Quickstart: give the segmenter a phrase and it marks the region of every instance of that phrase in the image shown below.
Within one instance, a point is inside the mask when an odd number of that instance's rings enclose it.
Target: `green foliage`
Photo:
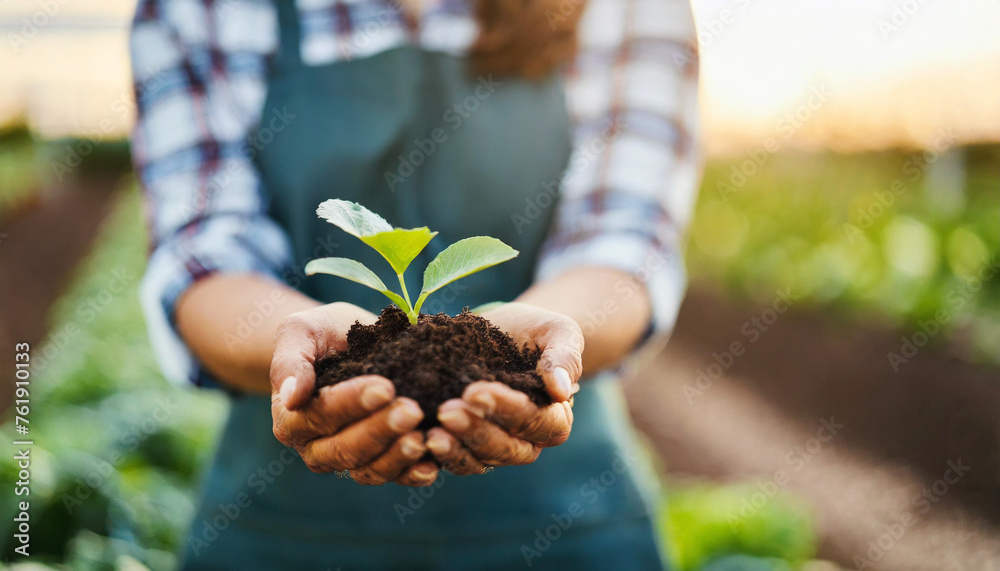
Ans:
[[[32,419],[32,479],[33,563],[76,569],[173,569],[194,506],[198,475],[209,459],[225,409],[224,397],[203,391],[177,391],[161,377],[148,345],[136,291],[147,253],[137,194],[129,190],[107,225],[98,245],[52,313],[49,341],[33,347]],[[856,155],[775,155],[740,187],[723,196],[717,185],[728,180],[738,161],[710,160],[691,233],[688,260],[694,280],[724,283],[732,293],[769,300],[775,288],[789,287],[812,305],[850,310],[868,317],[910,325],[943,308],[955,316],[947,326],[952,334],[963,330],[982,351],[1000,332],[1000,280],[990,280],[958,310],[948,302],[949,293],[975,275],[983,258],[1000,252],[1000,187],[994,170],[1000,155],[998,146],[962,150],[967,170],[959,198],[944,193],[932,167],[914,182],[902,171],[911,154],[887,153]],[[780,493],[750,517],[730,525],[727,516],[740,510],[756,488],[705,486],[671,488],[663,513],[666,520],[664,542],[671,545],[682,570],[717,565],[729,554],[749,553],[782,568],[810,558],[814,546],[807,513],[791,498]],[[42,178],[31,170],[36,154],[29,144],[0,142],[0,194]],[[0,494],[0,559],[12,555],[13,494]],[[872,209],[895,179],[904,179],[907,189],[864,228],[858,215]],[[11,482],[16,475],[10,438],[0,442],[0,482]],[[126,289],[105,304],[109,281],[116,270],[126,275]],[[402,249],[385,255],[395,271],[408,254]],[[353,223],[358,234],[368,227],[366,239],[389,230]],[[146,422],[164,405],[171,410],[163,422]],[[79,482],[98,477],[97,486],[78,488]],[[78,491],[89,492],[79,505],[70,500]],[[412,234],[431,240],[430,230],[416,229]],[[845,233],[847,222],[857,227],[861,234]],[[391,251],[377,238],[378,250]]]
[[[310,275],[321,273],[337,276],[364,285],[385,295],[401,308],[409,308],[407,302],[397,294],[389,289],[376,274],[361,263],[351,259],[336,257],[328,257],[310,261],[305,267],[305,274]]]
[[[463,239],[451,245],[439,254],[425,269],[422,289],[415,304],[411,302],[404,280],[404,272],[410,264],[437,234],[424,227],[413,229],[394,228],[380,216],[356,203],[332,198],[322,203],[316,211],[319,216],[358,238],[381,254],[391,265],[399,280],[402,297],[389,289],[375,273],[359,262],[343,258],[324,258],[310,261],[304,270],[307,275],[324,273],[344,278],[369,287],[385,295],[406,313],[410,322],[415,324],[421,307],[429,294],[461,278],[516,257],[518,252],[495,238],[480,236]]]
[[[961,349],[970,357],[1000,362],[995,339],[1000,333],[1000,273],[982,281],[979,272],[1000,263],[1000,185],[995,172],[1000,145],[954,149],[945,154],[888,152],[851,155],[778,153],[745,179],[734,175],[742,163],[740,159],[709,161],[690,234],[687,261],[693,281],[724,285],[730,292],[769,303],[776,289],[789,288],[805,304],[835,308],[840,312],[912,331],[941,311],[948,319],[935,341],[959,337],[967,342]]]
[[[665,543],[670,546],[676,566],[683,570],[700,569],[711,562],[728,555],[747,555],[760,558],[758,569],[788,569],[812,558],[815,550],[815,538],[811,526],[811,515],[788,494],[781,491],[763,503],[751,503],[751,499],[763,494],[756,485],[719,486],[704,484],[670,488],[661,510]]]
[[[511,259],[518,255],[517,251],[498,240],[488,237],[477,236],[464,239],[452,244],[438,255],[425,269],[422,290],[415,306],[415,311],[418,312],[427,296],[450,283],[469,275]]]
[[[415,229],[396,229],[361,238],[363,242],[375,249],[388,261],[397,274],[402,274],[413,260],[428,244],[438,232],[430,232],[428,228],[422,227]]]
[[[0,221],[6,220],[10,214],[27,202],[40,189],[42,178],[35,167],[37,158],[37,147],[33,143],[31,134],[23,126],[0,131],[0,199]]]
[[[70,563],[76,569],[174,569],[186,525],[192,516],[199,473],[210,457],[226,404],[221,396],[199,391],[178,391],[160,375],[147,340],[137,290],[147,254],[137,192],[129,189],[107,222],[92,254],[82,264],[69,291],[52,310],[50,336],[44,344],[32,345],[30,435],[33,440],[31,471],[32,562],[38,564]],[[13,556],[14,494],[0,494],[0,561]],[[17,471],[11,439],[0,440],[0,481],[12,482]],[[3,428],[6,434],[14,432],[7,421]]]

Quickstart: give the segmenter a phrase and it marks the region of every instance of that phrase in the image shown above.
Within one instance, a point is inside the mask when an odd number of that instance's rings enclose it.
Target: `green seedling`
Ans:
[[[331,257],[312,260],[305,266],[305,273],[310,276],[319,273],[330,274],[356,282],[380,292],[405,312],[411,324],[416,324],[420,310],[428,295],[461,278],[516,257],[520,253],[496,238],[484,236],[470,237],[451,244],[429,263],[424,271],[422,289],[413,304],[405,284],[404,271],[437,233],[425,227],[412,229],[394,228],[380,216],[353,202],[336,199],[324,201],[317,209],[318,216],[360,239],[379,253],[390,265],[398,277],[402,295],[388,288],[374,272],[358,261],[346,258]]]

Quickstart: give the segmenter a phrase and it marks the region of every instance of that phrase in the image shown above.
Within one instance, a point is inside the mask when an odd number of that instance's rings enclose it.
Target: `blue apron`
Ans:
[[[316,205],[332,197],[360,202],[399,227],[427,226],[440,233],[412,267],[421,268],[450,242],[473,235],[493,235],[522,252],[515,260],[465,279],[429,298],[423,311],[456,313],[466,306],[513,299],[531,285],[534,266],[554,208],[543,209],[529,224],[513,224],[512,213],[522,215],[544,190],[542,184],[559,180],[569,158],[569,126],[561,83],[554,77],[542,82],[469,76],[465,59],[404,46],[359,60],[307,67],[300,61],[298,23],[293,1],[277,1],[282,46],[272,65],[264,117],[274,110],[295,116],[255,158],[271,202],[271,215],[290,235],[297,269],[314,256],[339,256],[357,259],[380,272],[385,283],[397,282],[385,262],[368,247],[315,216]],[[281,445],[272,435],[269,397],[236,395],[189,534],[184,560],[185,569],[512,569],[660,569],[661,563],[644,481],[650,469],[631,432],[619,386],[611,378],[586,381],[575,399],[575,424],[567,443],[544,451],[532,465],[500,468],[488,475],[459,477],[444,472],[432,487],[417,489],[394,484],[373,488],[309,471],[294,451]],[[388,302],[380,294],[338,278],[319,276],[295,281],[300,290],[321,301],[348,301],[377,313]],[[420,272],[411,272],[408,289],[419,292]]]

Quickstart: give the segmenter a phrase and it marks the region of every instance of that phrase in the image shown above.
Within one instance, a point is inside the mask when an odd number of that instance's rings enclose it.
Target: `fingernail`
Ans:
[[[286,406],[296,389],[297,383],[297,379],[293,376],[288,376],[282,383],[279,389],[279,397]]]
[[[568,373],[563,367],[556,367],[553,371],[553,376],[561,392],[568,397],[571,393],[571,388],[572,382]]]
[[[366,410],[371,411],[376,409],[387,403],[392,397],[392,393],[389,388],[382,384],[377,384],[364,388],[360,397],[360,401],[362,405]]]
[[[450,428],[459,431],[467,430],[470,424],[470,420],[465,410],[449,410],[439,414],[439,419],[442,424],[446,425]]]
[[[412,403],[404,403],[395,407],[389,414],[387,422],[390,427],[396,431],[401,431],[411,429],[420,419],[420,413]]]
[[[486,391],[482,391],[472,396],[471,400],[482,407],[487,413],[494,413],[496,406],[496,402],[492,394]]]
[[[414,474],[419,478],[424,480],[432,478],[436,476],[436,469],[432,467],[426,466],[419,466],[414,469]]]
[[[574,395],[578,393],[581,389],[582,388],[580,384],[578,383],[573,386],[572,394]]]
[[[404,456],[411,458],[415,458],[422,454],[424,450],[423,446],[409,439],[407,439],[402,441],[401,446],[401,450]]]
[[[431,450],[436,455],[446,455],[450,450],[450,441],[442,435],[438,434],[433,434],[427,441],[427,448]]]

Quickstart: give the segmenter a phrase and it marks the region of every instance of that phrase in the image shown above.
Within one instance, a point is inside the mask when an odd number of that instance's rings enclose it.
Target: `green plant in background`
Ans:
[[[52,307],[48,341],[32,345],[31,461],[31,569],[67,564],[73,569],[173,569],[187,524],[194,513],[196,489],[201,471],[209,458],[227,406],[223,395],[205,391],[178,391],[161,376],[149,345],[137,293],[146,258],[146,243],[138,194],[132,185],[122,196],[102,230],[91,255],[82,262],[67,293]],[[13,558],[13,516],[15,508],[13,494],[0,494],[0,561]],[[0,441],[0,481],[14,482],[18,471],[10,438]]]
[[[0,221],[6,220],[12,212],[16,211],[33,197],[39,191],[41,178],[36,167],[37,146],[33,142],[32,134],[22,125],[0,129],[0,163]]]
[[[940,340],[961,331],[967,358],[1000,362],[1000,353],[994,341],[1000,333],[1000,271],[1000,186],[994,170],[1000,158],[1000,145],[959,148],[937,154],[891,151],[853,155],[784,153],[774,155],[751,176],[735,177],[740,160],[716,159],[708,163],[691,230],[687,258],[692,281],[725,286],[732,293],[765,301],[773,299],[775,289],[789,288],[804,304],[836,308],[842,313],[912,331],[943,310],[950,319],[941,328]],[[995,274],[984,281],[978,276]]]
[[[770,498],[762,505],[751,504],[749,499],[762,492],[754,485],[735,485],[723,486],[703,484],[670,487],[661,508],[661,518],[665,544],[669,546],[676,567],[683,570],[698,570],[726,556],[740,555],[758,558],[755,566],[751,567],[745,562],[739,567],[727,567],[733,569],[784,569],[795,568],[814,557],[816,543],[810,515],[803,505],[786,493],[779,493]]]
[[[467,238],[450,245],[429,263],[424,272],[422,288],[416,300],[412,303],[405,284],[404,273],[410,264],[437,234],[426,227],[411,229],[393,228],[385,219],[356,203],[332,198],[322,203],[316,211],[319,216],[360,239],[375,250],[389,262],[399,281],[402,296],[388,288],[376,274],[360,262],[346,258],[331,257],[312,260],[304,267],[307,275],[322,273],[338,276],[361,284],[380,292],[407,314],[409,321],[416,325],[420,310],[428,295],[459,279],[516,257],[519,252],[493,237],[479,236]]]
[[[49,340],[33,347],[32,564],[74,569],[174,569],[186,527],[194,512],[199,474],[210,457],[226,407],[224,396],[207,391],[178,391],[162,379],[148,343],[136,292],[147,254],[138,194],[133,186],[122,196],[95,249],[51,313]],[[775,288],[790,287],[812,305],[851,309],[864,317],[912,324],[943,308],[954,314],[948,328],[967,330],[983,352],[1000,333],[1000,275],[986,282],[957,309],[948,297],[977,273],[983,259],[1000,253],[1000,186],[995,175],[1000,146],[964,149],[966,172],[958,205],[942,202],[933,173],[907,185],[907,190],[862,229],[858,212],[868,212],[894,180],[906,177],[901,168],[911,156],[900,153],[777,155],[735,191],[721,196],[716,184],[728,180],[737,161],[716,158],[709,162],[692,230],[688,259],[694,281],[726,284],[731,292],[770,299]],[[811,557],[815,546],[808,513],[789,496],[780,494],[747,518],[731,521],[753,489],[707,485],[672,487],[662,513],[666,521],[664,543],[670,545],[682,570],[716,565],[728,555],[745,553],[783,570]],[[0,143],[0,175],[16,171],[26,187],[36,188],[27,157],[36,156],[29,143],[14,147]],[[0,494],[0,560],[12,555],[13,494]],[[0,481],[14,481],[17,469],[9,439],[0,442]],[[127,287],[109,303],[102,301],[113,272],[125,277]],[[849,221],[862,231],[852,239],[843,230]],[[413,236],[429,242],[434,233],[418,228]],[[366,237],[393,229],[386,224]]]

